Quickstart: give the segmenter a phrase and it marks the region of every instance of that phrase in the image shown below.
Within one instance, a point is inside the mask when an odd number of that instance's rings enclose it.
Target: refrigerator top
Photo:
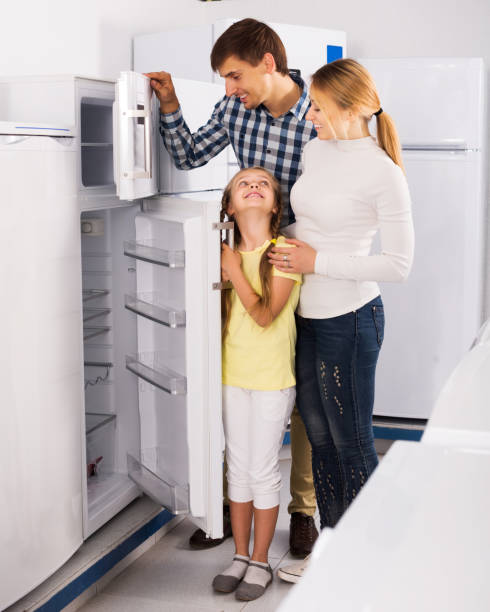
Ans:
[[[39,123],[23,122],[14,122],[0,121],[0,135],[27,135],[34,136],[67,137],[75,137],[75,128],[56,125],[51,125]]]
[[[358,59],[372,75],[376,84],[380,99],[381,107],[394,119],[402,147],[406,149],[455,150],[483,150],[485,143],[486,126],[485,121],[486,93],[484,64],[482,58],[435,58],[414,57],[406,58]],[[376,122],[372,121],[371,126],[374,132]]]

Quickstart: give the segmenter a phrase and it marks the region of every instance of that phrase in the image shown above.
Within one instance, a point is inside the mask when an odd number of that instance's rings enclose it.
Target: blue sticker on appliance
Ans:
[[[341,46],[331,45],[327,45],[327,64],[343,57],[343,49]]]

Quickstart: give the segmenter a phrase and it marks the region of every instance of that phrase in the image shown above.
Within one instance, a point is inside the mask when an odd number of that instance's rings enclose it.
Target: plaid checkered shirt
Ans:
[[[186,170],[202,166],[223,150],[229,143],[233,148],[241,168],[260,166],[270,171],[280,181],[284,205],[281,227],[294,223],[294,215],[290,206],[289,195],[292,187],[301,173],[300,163],[303,146],[317,135],[312,122],[307,122],[305,116],[311,105],[305,84],[299,76],[291,73],[291,78],[303,89],[300,98],[289,111],[277,118],[273,117],[263,104],[254,109],[247,110],[236,96],[224,97],[215,105],[214,110],[208,122],[192,134],[185,122],[180,108],[174,112],[160,115],[160,130],[166,149],[172,157],[177,168]]]

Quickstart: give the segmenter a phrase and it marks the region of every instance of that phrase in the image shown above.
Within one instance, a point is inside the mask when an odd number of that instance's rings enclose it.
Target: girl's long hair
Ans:
[[[379,98],[374,81],[365,67],[351,58],[336,60],[323,66],[314,73],[310,87],[321,96],[322,92],[328,92],[342,109],[354,109],[360,111],[362,117],[369,120],[381,107]],[[398,134],[393,120],[390,115],[383,110],[376,118],[377,139],[379,144],[393,161],[404,171]]]
[[[260,171],[267,175],[271,183],[274,195],[276,212],[272,213],[270,228],[273,240],[278,238],[283,206],[281,188],[278,180],[269,172],[263,168],[256,166],[240,170],[230,181],[224,190],[221,203],[220,219],[223,223],[227,219],[235,223],[234,236],[235,250],[240,244],[241,240],[241,236],[239,227],[235,220],[233,215],[228,215],[228,208],[231,201],[233,188],[236,180],[240,173],[244,170],[253,170]],[[259,275],[261,283],[261,292],[260,299],[255,308],[264,307],[270,310],[271,300],[271,288],[272,270],[273,266],[269,263],[268,256],[269,251],[275,246],[271,242],[262,255],[259,266]],[[224,338],[228,330],[231,308],[231,290],[223,290],[221,298],[222,320],[222,334]]]

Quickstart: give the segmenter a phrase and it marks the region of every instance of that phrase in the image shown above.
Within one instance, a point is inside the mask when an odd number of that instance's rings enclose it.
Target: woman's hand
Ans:
[[[268,256],[270,263],[274,265],[279,271],[284,272],[309,274],[314,272],[315,262],[317,251],[306,243],[299,240],[291,239],[287,239],[285,243],[293,244],[296,248],[281,247],[277,245],[270,251]]]
[[[231,249],[226,243],[222,243],[221,248],[221,267],[222,277],[223,281],[227,281],[231,280],[234,273],[238,270],[240,270],[241,264],[241,257],[239,252]]]

